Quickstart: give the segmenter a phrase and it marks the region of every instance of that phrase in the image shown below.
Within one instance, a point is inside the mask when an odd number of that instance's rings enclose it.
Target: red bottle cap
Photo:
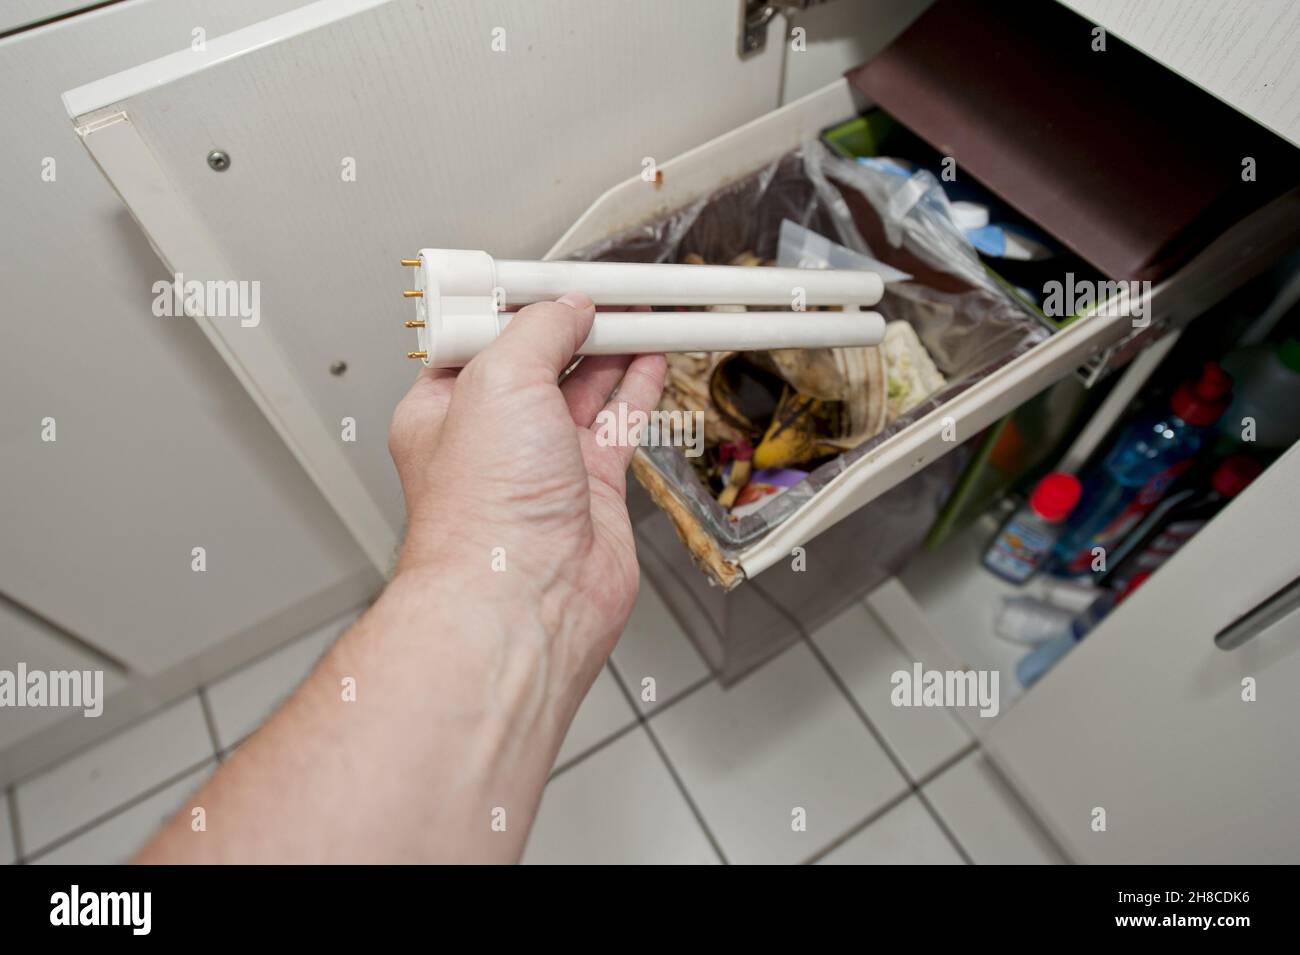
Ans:
[[[1226,498],[1235,497],[1263,471],[1263,466],[1259,461],[1247,455],[1234,455],[1221,462],[1214,471],[1211,480],[1211,485],[1216,492]]]
[[[1205,427],[1213,424],[1227,408],[1231,399],[1232,379],[1217,362],[1210,361],[1205,364],[1199,379],[1194,382],[1185,382],[1176,390],[1171,400],[1171,408],[1178,417],[1195,426]]]
[[[1075,475],[1061,472],[1052,472],[1039,481],[1031,495],[1029,503],[1032,510],[1045,520],[1054,523],[1065,519],[1078,503],[1081,493],[1081,484]]]

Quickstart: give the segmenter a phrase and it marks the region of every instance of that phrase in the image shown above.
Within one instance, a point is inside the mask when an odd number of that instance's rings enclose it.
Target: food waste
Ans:
[[[902,321],[887,322],[884,342],[872,347],[751,352],[695,352],[670,354],[661,410],[702,414],[704,425],[705,454],[689,460],[733,521],[756,511],[802,479],[818,465],[870,439],[947,383],[909,323]],[[760,267],[776,264],[747,251],[725,264]],[[682,257],[686,264],[709,264],[693,253]],[[743,311],[744,306],[716,306],[712,310]]]

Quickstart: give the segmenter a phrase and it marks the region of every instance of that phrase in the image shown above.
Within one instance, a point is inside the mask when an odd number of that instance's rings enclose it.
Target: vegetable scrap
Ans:
[[[910,323],[890,321],[882,344],[874,347],[754,352],[685,353],[669,355],[665,389],[660,409],[703,414],[705,453],[691,462],[733,522],[754,513],[803,479],[818,465],[869,440],[947,383]],[[747,250],[725,264],[760,267],[776,264]],[[691,252],[681,259],[685,264],[708,264],[700,255]],[[715,306],[711,310],[745,311],[744,306]]]

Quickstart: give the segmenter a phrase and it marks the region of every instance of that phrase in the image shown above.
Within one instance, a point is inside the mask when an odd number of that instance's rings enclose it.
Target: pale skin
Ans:
[[[589,331],[595,311],[586,295],[573,293],[522,309],[496,342],[459,372],[424,370],[394,413],[389,442],[407,503],[408,527],[395,575],[379,599],[335,645],[275,715],[239,748],[141,853],[139,862],[513,862],[520,859],[545,783],[570,722],[625,625],[638,590],[639,572],[625,498],[627,469],[634,447],[599,445],[592,426],[603,407],[648,411],[658,403],[666,370],[662,355],[588,359],[560,386],[556,382]],[[195,831],[193,808],[202,806],[206,831]],[[355,681],[355,701],[345,699],[348,680]]]

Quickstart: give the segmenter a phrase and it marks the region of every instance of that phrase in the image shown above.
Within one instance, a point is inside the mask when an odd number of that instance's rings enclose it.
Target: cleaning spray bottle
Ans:
[[[1232,380],[1216,362],[1206,362],[1198,380],[1185,382],[1176,389],[1167,408],[1138,418],[1121,435],[1098,467],[1085,479],[1082,496],[1054,550],[1048,571],[1059,576],[1078,577],[1092,572],[1098,557],[1108,555],[1157,503],[1202,448],[1211,429],[1230,403]]]

